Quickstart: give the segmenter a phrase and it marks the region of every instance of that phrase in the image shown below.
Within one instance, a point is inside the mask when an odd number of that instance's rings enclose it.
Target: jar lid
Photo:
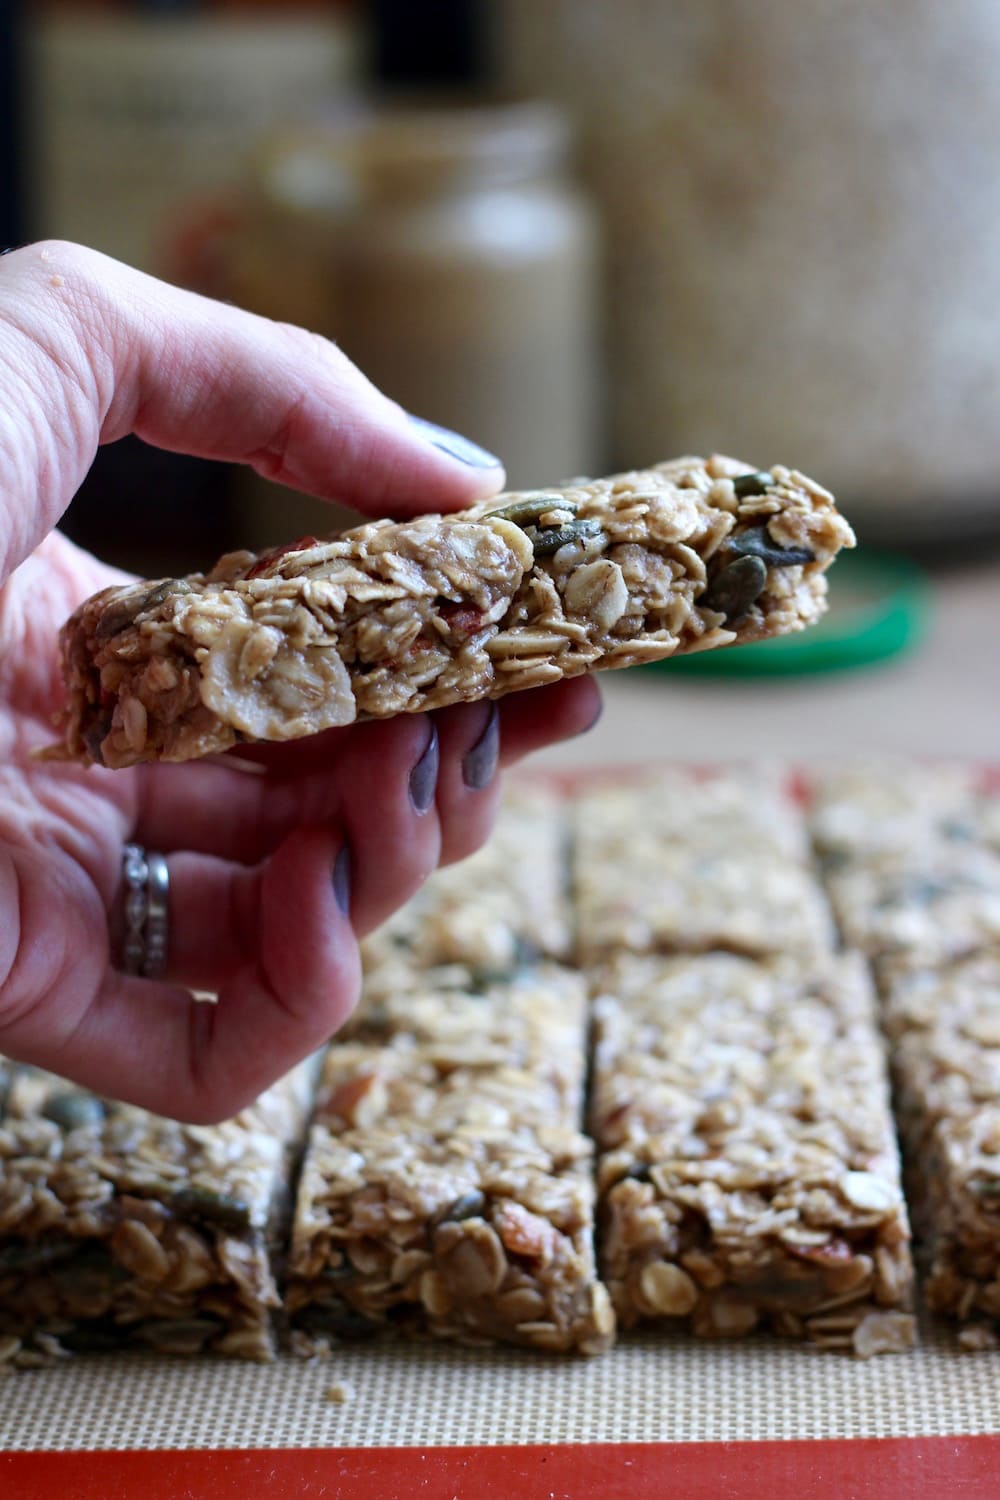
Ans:
[[[558,168],[567,155],[571,131],[566,115],[556,106],[540,102],[471,102],[464,104],[430,99],[380,107],[359,106],[339,112],[320,125],[271,137],[263,144],[254,164],[255,185],[266,200],[287,210],[326,213],[340,211],[366,199],[425,192],[428,186],[499,185],[542,175]]]

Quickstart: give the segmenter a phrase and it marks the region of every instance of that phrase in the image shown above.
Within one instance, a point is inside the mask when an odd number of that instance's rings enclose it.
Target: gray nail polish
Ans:
[[[490,707],[489,717],[482,733],[477,741],[466,754],[462,762],[463,781],[468,788],[478,790],[486,788],[492,781],[496,771],[500,748],[499,710],[494,702]]]
[[[439,769],[439,745],[436,727],[432,723],[430,736],[424,751],[409,775],[409,792],[413,808],[419,816],[425,814],[434,803]]]
[[[485,469],[502,467],[501,460],[463,436],[453,431],[421,418],[410,415],[408,420],[432,445],[449,456],[468,466]]]
[[[588,733],[596,726],[603,716],[604,708],[604,701],[602,696],[599,700],[597,710],[590,722],[584,728],[577,732],[578,736]]]
[[[351,854],[349,845],[345,842],[338,853],[334,863],[332,875],[332,882],[335,899],[339,908],[344,915],[349,914],[351,893]]]

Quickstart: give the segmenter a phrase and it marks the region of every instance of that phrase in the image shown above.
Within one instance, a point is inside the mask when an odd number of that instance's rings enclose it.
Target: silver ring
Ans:
[[[123,849],[123,864],[125,933],[122,948],[123,968],[126,973],[149,978],[159,977],[165,970],[168,941],[168,919],[169,875],[166,861],[161,854],[150,852],[135,844],[126,844]]]

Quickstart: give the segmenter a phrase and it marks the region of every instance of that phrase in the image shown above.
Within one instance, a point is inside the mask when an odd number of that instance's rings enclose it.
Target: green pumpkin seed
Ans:
[[[85,747],[90,758],[95,764],[102,765],[103,761],[102,747],[103,741],[111,731],[111,717],[102,713],[90,717],[82,735]]]
[[[90,1320],[75,1324],[58,1335],[60,1344],[74,1354],[107,1353],[114,1352],[121,1349],[124,1339],[125,1330],[109,1318]]]
[[[774,484],[773,475],[768,471],[757,471],[752,473],[740,475],[733,479],[733,487],[736,495],[741,498],[763,494],[770,487]]]
[[[513,952],[509,964],[470,966],[465,982],[459,986],[466,993],[486,994],[492,986],[498,983],[510,983],[537,965],[539,958],[538,946],[522,936],[517,936],[514,942]]]
[[[537,522],[542,515],[554,510],[567,511],[575,515],[578,507],[577,502],[567,499],[559,493],[541,493],[533,496],[525,497],[489,514],[506,519],[523,528],[532,523]]]
[[[36,1270],[53,1266],[73,1258],[78,1250],[77,1242],[70,1240],[48,1240],[40,1239],[13,1242],[0,1247],[0,1274],[12,1271]]]
[[[508,982],[516,971],[510,968],[481,966],[470,969],[466,981],[457,987],[465,993],[470,993],[480,997],[485,996],[495,984]]]
[[[579,518],[560,527],[543,529],[530,525],[523,528],[531,541],[536,558],[551,555],[567,544],[578,542],[601,535],[601,524],[597,518]]]
[[[457,1198],[440,1210],[430,1219],[429,1228],[432,1232],[445,1223],[458,1222],[481,1216],[486,1205],[485,1195],[479,1190],[470,1190]]]
[[[68,1091],[50,1096],[41,1108],[43,1116],[67,1131],[88,1126],[98,1126],[103,1123],[106,1113],[103,1101],[93,1095],[76,1091]]]
[[[247,1230],[250,1226],[250,1208],[244,1201],[232,1195],[193,1184],[181,1189],[169,1197],[169,1207],[179,1215],[203,1220],[215,1226],[235,1232]]]
[[[187,594],[192,592],[191,586],[182,579],[166,579],[154,585],[144,593],[122,601],[106,610],[97,622],[94,632],[95,639],[105,640],[131,626],[139,614],[156,607],[172,594]]]
[[[326,1265],[319,1274],[319,1280],[330,1282],[342,1282],[356,1279],[358,1275],[357,1271],[350,1261],[345,1259],[336,1265]]]
[[[293,1317],[293,1325],[313,1334],[327,1334],[346,1341],[359,1341],[372,1337],[377,1331],[378,1325],[345,1302],[331,1303],[317,1303],[298,1310]]]
[[[718,573],[700,600],[701,604],[724,615],[728,624],[736,624],[741,620],[764,589],[767,579],[767,566],[761,558],[753,556],[744,556],[729,564]]]
[[[815,554],[810,549],[803,547],[784,547],[773,542],[765,525],[745,530],[727,539],[726,550],[741,556],[760,557],[767,565],[777,567],[808,563],[815,560]]]
[[[908,903],[921,907],[927,907],[952,894],[958,882],[951,884],[945,881],[915,876],[905,878],[896,884],[877,900],[873,904],[875,910],[893,909]]]

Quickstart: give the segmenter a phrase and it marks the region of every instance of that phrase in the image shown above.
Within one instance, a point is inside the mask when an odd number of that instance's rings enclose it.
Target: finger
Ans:
[[[435,714],[441,745],[441,765],[437,794],[437,804],[442,839],[439,863],[446,864],[465,858],[486,841],[493,827],[500,796],[500,781],[498,775],[500,747],[500,716],[498,704],[488,702],[452,707]]]
[[[0,260],[0,371],[9,387],[24,393],[20,422],[0,435],[0,489],[14,504],[7,569],[26,556],[55,522],[87,472],[98,445],[132,432],[158,447],[249,464],[270,479],[375,513],[412,514],[460,506],[500,489],[504,475],[499,461],[451,433],[409,421],[400,408],[376,390],[331,341],[167,285],[93,251],[59,241],[18,250]]]
[[[391,778],[407,779],[424,747],[423,715],[329,731],[288,745],[242,747],[236,765],[227,757],[195,764],[150,766],[139,768],[139,809],[134,838],[161,853],[187,849],[250,865],[266,857],[296,825],[329,823],[341,819],[358,794],[371,798],[364,815],[383,804],[383,788]],[[463,857],[482,841],[495,812],[495,791],[473,792],[466,781],[483,774],[491,748],[480,744],[491,711],[486,704],[458,706],[435,715],[441,732],[440,776],[437,799],[445,862]],[[514,764],[530,752],[590,728],[600,714],[600,694],[590,679],[579,679],[511,696],[500,703],[497,730],[501,764]],[[466,764],[466,757],[479,746],[481,756],[474,770]],[[372,792],[372,766],[379,766],[381,787]],[[280,772],[271,776],[268,763]]]
[[[505,767],[515,764],[531,753],[563,740],[584,733],[598,723],[602,710],[601,690],[592,676],[583,676],[510,695],[501,702],[501,765]]]
[[[207,1122],[229,1117],[331,1036],[355,1006],[360,988],[360,960],[348,915],[338,902],[332,873],[343,842],[334,831],[300,830],[248,881],[242,893],[245,946],[219,986],[218,1003],[206,1006],[172,984],[131,979],[110,970],[66,1051],[64,1071],[111,1097],[124,1098],[175,1118]]]
[[[441,830],[435,801],[440,763],[440,744],[433,718],[420,714],[409,719],[370,724],[365,734],[351,735],[338,764],[338,815],[351,852],[351,918],[356,933],[361,937],[378,925],[415,893],[438,864],[441,847]]]

